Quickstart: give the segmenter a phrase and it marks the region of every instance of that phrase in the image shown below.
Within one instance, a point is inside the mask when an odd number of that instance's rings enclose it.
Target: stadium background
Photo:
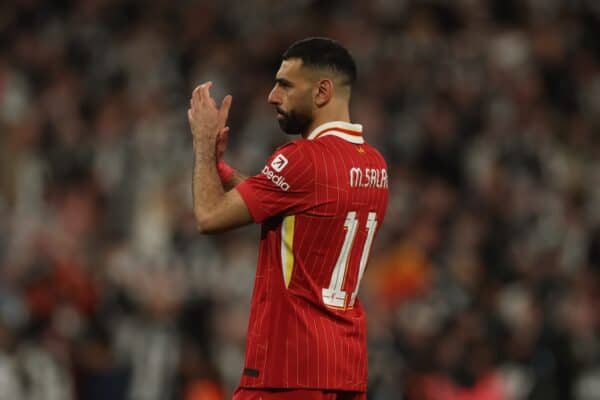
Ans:
[[[215,96],[234,94],[228,161],[246,173],[255,173],[275,146],[289,139],[278,131],[274,111],[265,103],[282,53],[295,39],[316,35],[334,37],[350,48],[359,65],[359,82],[353,96],[352,119],[365,125],[367,140],[383,151],[390,165],[391,195],[389,210],[361,290],[369,315],[370,399],[477,400],[600,399],[600,2],[594,0],[318,1],[23,0],[2,2],[0,21],[0,400],[128,399],[135,400],[216,400],[226,398],[240,377],[259,230],[255,226],[224,235],[205,237],[195,233],[190,190],[192,151],[185,113],[193,85],[209,79],[215,82]]]

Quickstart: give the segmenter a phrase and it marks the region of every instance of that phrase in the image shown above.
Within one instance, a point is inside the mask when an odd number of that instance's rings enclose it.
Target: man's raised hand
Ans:
[[[210,88],[213,82],[208,82],[196,87],[193,92],[190,102],[190,107],[188,110],[188,118],[192,133],[195,139],[210,140],[217,140],[217,136],[222,136],[224,132],[228,131],[226,124],[232,100],[232,95],[226,95],[218,109],[216,103],[210,94]]]

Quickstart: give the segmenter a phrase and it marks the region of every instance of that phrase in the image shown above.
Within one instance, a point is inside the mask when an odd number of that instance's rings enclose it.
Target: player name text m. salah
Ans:
[[[350,187],[357,188],[377,188],[379,189],[388,188],[388,175],[386,169],[365,168],[363,169],[356,167],[352,167],[349,172],[350,182]]]

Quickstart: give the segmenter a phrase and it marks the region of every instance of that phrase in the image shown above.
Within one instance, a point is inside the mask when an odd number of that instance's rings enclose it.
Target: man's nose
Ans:
[[[268,99],[268,103],[273,105],[277,105],[281,104],[281,100],[276,91],[276,88],[273,88],[269,94]]]

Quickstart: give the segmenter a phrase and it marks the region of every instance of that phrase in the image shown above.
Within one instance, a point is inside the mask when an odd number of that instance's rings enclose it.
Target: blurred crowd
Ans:
[[[2,3],[0,16],[0,400],[220,400],[228,397],[240,378],[259,234],[256,226],[217,236],[199,236],[191,210],[192,147],[185,113],[193,86],[210,78],[215,97],[233,94],[227,161],[247,174],[257,173],[272,149],[290,139],[279,131],[273,109],[265,102],[283,52],[293,41],[309,36],[330,36],[347,46],[358,61],[359,81],[353,93],[351,118],[364,125],[366,139],[382,151],[389,162],[391,196],[387,217],[376,243],[360,297],[369,317],[370,400],[600,400],[600,3],[595,0],[395,0],[329,1],[15,0]]]

